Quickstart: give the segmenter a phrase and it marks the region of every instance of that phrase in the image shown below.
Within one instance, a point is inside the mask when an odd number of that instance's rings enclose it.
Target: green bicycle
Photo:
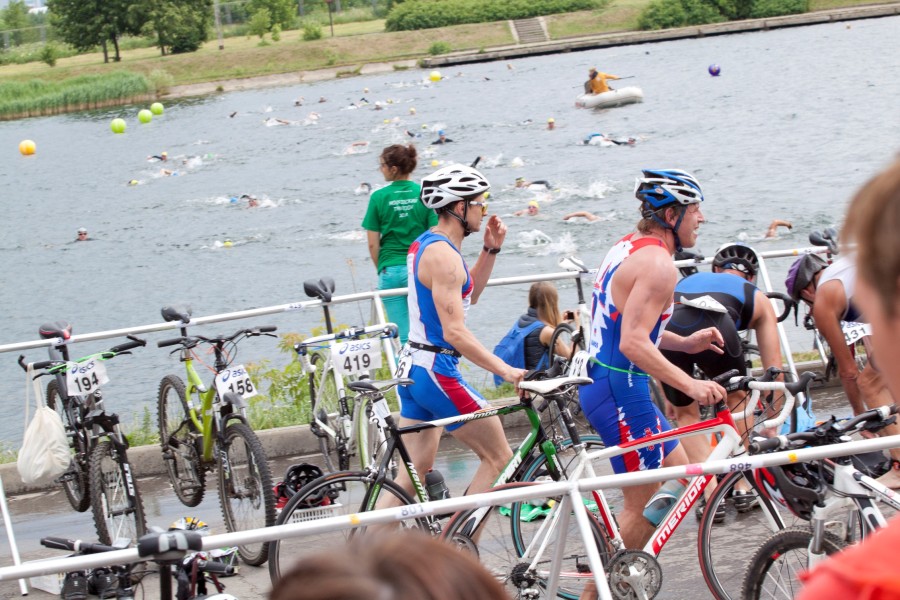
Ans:
[[[206,473],[216,468],[218,475],[218,493],[227,530],[233,532],[274,525],[276,514],[272,478],[263,446],[249,424],[246,414],[246,399],[257,394],[256,389],[242,365],[232,366],[237,343],[244,338],[270,334],[277,328],[270,326],[240,330],[229,336],[212,337],[188,336],[186,326],[190,322],[191,308],[182,306],[168,306],[161,310],[165,321],[181,321],[181,337],[158,342],[159,347],[176,346],[186,370],[187,385],[176,375],[166,375],[159,385],[158,406],[159,428],[162,451],[170,481],[179,500],[188,507],[196,507],[204,497]],[[214,353],[215,381],[208,387],[204,385],[194,367],[194,348],[201,344],[209,345]],[[239,553],[245,563],[257,566],[266,562],[269,553],[265,543],[239,545]]]

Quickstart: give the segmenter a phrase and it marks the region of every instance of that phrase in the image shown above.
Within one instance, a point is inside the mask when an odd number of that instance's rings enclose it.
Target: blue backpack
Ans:
[[[525,369],[525,338],[536,329],[544,327],[544,322],[537,320],[523,327],[519,327],[517,322],[500,341],[494,348],[493,353],[512,367]],[[545,351],[536,369],[546,368],[548,361],[548,355]],[[501,385],[504,381],[502,377],[494,375],[495,386]]]

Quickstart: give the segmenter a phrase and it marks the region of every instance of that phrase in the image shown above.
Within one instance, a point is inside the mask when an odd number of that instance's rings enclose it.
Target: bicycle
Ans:
[[[545,425],[531,398],[522,398],[517,404],[485,409],[474,413],[398,428],[383,393],[396,386],[413,383],[408,379],[393,379],[384,381],[364,380],[348,383],[349,387],[358,394],[356,402],[371,402],[376,420],[385,431],[386,444],[376,463],[361,471],[347,471],[327,474],[306,484],[288,501],[278,518],[277,525],[314,520],[337,515],[350,515],[375,509],[377,504],[387,499],[406,508],[401,513],[414,517],[406,526],[417,527],[436,535],[441,534],[441,519],[429,516],[416,517],[420,513],[416,506],[431,499],[410,458],[402,437],[433,428],[474,420],[524,411],[530,423],[530,431],[515,450],[512,458],[500,474],[495,485],[520,478],[529,473],[533,477],[544,476],[559,479],[564,477],[570,460],[573,443],[557,429],[557,419],[548,419]],[[269,543],[269,565],[273,585],[298,557],[324,547],[331,547],[356,534],[350,531],[312,533],[299,538],[277,540]],[[559,377],[522,384],[524,389],[530,389],[550,402],[555,403],[563,415],[567,415],[564,395],[572,387],[590,381],[579,377]],[[396,454],[413,482],[414,496],[410,495],[389,477],[390,466]],[[569,416],[568,431],[581,443],[593,448],[603,445],[597,436],[580,436]],[[476,514],[469,522],[475,524],[482,517]],[[574,524],[570,533],[575,534]]]
[[[538,525],[520,520],[528,507],[522,502],[514,502],[509,509],[510,518],[481,518],[477,529],[468,526],[471,515],[485,509],[456,513],[446,526],[443,536],[476,551],[484,563],[512,588],[510,592],[522,598],[556,595],[573,600],[580,598],[585,583],[593,578],[593,571],[578,547],[575,552],[564,551],[561,572],[551,574],[546,567],[555,556],[551,549],[562,539],[578,539],[556,530],[558,522],[568,520],[559,512],[562,505],[557,497],[547,501],[551,508],[544,521]],[[660,589],[662,573],[656,558],[703,493],[713,476],[700,476],[691,479],[641,551],[625,549],[617,524],[603,493],[599,490],[582,497],[594,524],[599,524],[598,551],[616,598],[652,598]],[[590,452],[585,448],[574,447],[575,458],[567,465],[567,479],[594,476],[593,462],[629,451],[684,436],[704,432],[721,436],[708,460],[727,457],[743,450],[742,441],[734,426],[734,418],[752,417],[762,391],[785,390],[785,402],[777,416],[756,424],[760,427],[773,427],[784,421],[793,407],[795,395],[807,388],[814,374],[806,374],[796,384],[770,381],[776,373],[768,373],[766,378],[743,377],[727,385],[726,389],[750,391],[750,398],[742,412],[732,415],[723,400],[716,404],[716,418],[688,427],[678,428],[636,440],[623,445]],[[702,526],[698,543],[702,560],[704,552],[712,556],[734,553],[734,540],[704,537]],[[779,530],[786,525],[776,505],[761,499],[759,513],[766,514]],[[739,529],[741,538],[761,540],[772,531],[767,524],[764,530]],[[720,570],[720,564],[707,559],[705,567],[713,579],[727,578],[728,573]],[[533,484],[537,473],[527,471],[523,480],[533,483],[513,483],[493,489],[512,489]],[[715,493],[726,495],[736,483],[726,478],[719,483]],[[715,511],[707,507],[702,516],[711,522]],[[490,511],[500,512],[500,508],[494,507]],[[730,529],[732,539],[736,529]]]
[[[275,326],[241,329],[230,335],[214,337],[188,336],[186,327],[190,322],[191,308],[182,306],[170,306],[162,308],[162,316],[167,322],[180,321],[181,337],[158,342],[158,347],[178,346],[172,353],[178,352],[185,367],[187,385],[178,375],[167,375],[160,381],[158,397],[158,419],[161,448],[169,479],[178,498],[186,506],[195,507],[203,500],[206,484],[206,473],[216,468],[219,498],[227,531],[232,532],[268,526],[274,523],[276,513],[272,477],[263,446],[250,426],[246,413],[246,399],[258,393],[243,365],[232,366],[236,356],[236,345],[244,338],[265,335],[274,337]],[[195,347],[207,344],[214,353],[214,380],[208,388],[194,369]],[[238,547],[240,556],[245,563],[258,566],[267,560],[266,544],[260,543]]]
[[[229,576],[234,574],[234,566],[202,558],[202,535],[194,531],[169,531],[149,533],[137,540],[137,550],[140,557],[154,561],[159,565],[160,589],[158,597],[162,600],[172,600],[172,580],[174,574],[178,582],[178,598],[185,600],[236,600],[234,596],[223,593],[225,586],[218,581],[216,575]],[[61,595],[64,599],[71,598],[86,598],[88,592],[101,598],[116,598],[120,600],[142,600],[150,596],[144,591],[143,580],[147,575],[157,572],[152,570],[134,571],[138,563],[132,562],[127,564],[96,568],[90,571],[77,571],[67,574]],[[114,552],[125,548],[121,547],[55,537],[44,537],[39,542],[46,547],[74,552],[74,556]],[[212,583],[218,593],[210,595],[206,593],[206,582]]]
[[[47,405],[60,414],[72,451],[72,461],[68,470],[57,479],[62,485],[69,503],[76,511],[83,512],[91,507],[98,538],[106,544],[121,538],[135,541],[146,529],[143,504],[127,453],[129,443],[121,429],[118,414],[106,412],[101,387],[110,381],[103,362],[147,344],[144,340],[128,335],[130,341],[71,362],[67,342],[71,336],[72,325],[62,321],[43,325],[38,329],[42,338],[61,340],[49,348],[50,360],[32,363],[34,371],[44,370],[34,377],[53,376],[46,389]],[[27,371],[23,355],[17,361]]]
[[[369,378],[369,373],[381,366],[382,353],[374,339],[386,340],[397,337],[397,326],[391,323],[366,327],[352,327],[340,332],[311,337],[295,345],[294,349],[308,376],[311,403],[310,430],[317,437],[327,472],[348,470],[352,457],[357,456],[359,468],[367,468],[385,442],[383,431],[371,421],[372,408],[369,402],[356,402],[348,395],[344,379]]]
[[[837,458],[759,469],[757,477],[770,495],[787,506],[797,517],[810,523],[776,532],[761,545],[747,566],[743,587],[743,598],[754,600],[761,598],[791,598],[800,587],[798,573],[813,567],[821,560],[866,537],[885,525],[887,521],[875,501],[879,501],[900,511],[900,500],[894,492],[858,470],[854,465],[852,455]],[[750,444],[750,454],[842,443],[849,440],[849,435],[864,430],[874,433],[896,420],[897,406],[874,408],[843,422],[833,417],[809,431],[756,440]],[[843,513],[849,505],[851,511]]]

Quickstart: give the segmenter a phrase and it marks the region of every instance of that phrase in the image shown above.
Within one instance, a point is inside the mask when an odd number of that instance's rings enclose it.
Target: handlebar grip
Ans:
[[[196,562],[198,571],[211,574],[230,576],[234,574],[234,567],[217,561],[199,560]]]
[[[116,346],[112,347],[109,351],[117,354],[122,353],[135,348],[145,346],[147,341],[141,340],[135,340]]]
[[[176,345],[182,343],[184,338],[180,337],[179,338],[164,340],[157,342],[157,346],[161,348],[164,347]]]
[[[771,438],[759,438],[754,440],[749,443],[748,447],[750,454],[758,454],[763,452],[767,452],[779,449],[782,444],[782,439],[778,437],[773,437]]]
[[[736,369],[732,369],[728,371],[717,376],[713,378],[712,377],[712,381],[718,384],[723,386],[727,384],[729,380],[733,377],[740,376],[740,372]]]
[[[277,326],[272,325],[268,325],[266,326],[262,326],[257,328],[260,334],[261,333],[266,333],[273,332],[277,330]]]
[[[49,360],[47,361],[41,361],[33,363],[33,369],[36,371],[45,369],[54,365],[61,361],[55,361]]]
[[[64,538],[52,537],[45,537],[40,539],[40,544],[45,547],[55,549],[74,551],[77,543],[77,541]]]

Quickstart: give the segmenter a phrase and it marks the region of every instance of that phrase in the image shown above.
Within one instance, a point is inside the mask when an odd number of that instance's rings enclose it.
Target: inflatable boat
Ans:
[[[631,86],[613,90],[599,94],[583,94],[577,97],[575,103],[576,107],[581,108],[607,108],[643,101],[643,92],[639,87]]]

